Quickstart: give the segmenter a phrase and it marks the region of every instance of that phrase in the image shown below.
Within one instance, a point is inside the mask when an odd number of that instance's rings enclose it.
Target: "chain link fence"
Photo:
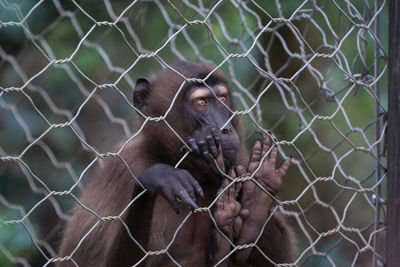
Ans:
[[[121,140],[133,140],[140,132],[133,129],[136,113],[131,101],[136,78],[157,73],[177,60],[185,60],[211,63],[226,74],[232,85],[237,109],[233,114],[243,121],[246,134],[246,144],[249,149],[262,132],[271,131],[278,140],[281,159],[293,155],[293,162],[279,196],[278,209],[294,228],[298,241],[298,254],[295,262],[287,264],[303,266],[384,266],[384,252],[386,180],[385,140],[387,97],[387,38],[388,9],[386,1],[372,0],[244,1],[239,0],[223,1],[190,0],[176,1],[63,1],[59,0],[23,1],[0,0],[0,266],[48,266],[57,261],[70,259],[74,255],[58,255],[57,250],[63,227],[70,216],[71,207],[77,204],[91,211],[77,200],[94,170],[101,167],[105,157],[118,157],[126,144],[115,147]],[[106,219],[120,219],[119,214],[108,214],[98,220],[100,224]],[[149,257],[154,251],[146,251],[145,257]]]

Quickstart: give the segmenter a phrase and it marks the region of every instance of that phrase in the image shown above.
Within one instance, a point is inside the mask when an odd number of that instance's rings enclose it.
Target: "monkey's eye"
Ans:
[[[207,102],[203,99],[201,98],[199,98],[194,101],[195,105],[202,106],[206,106]]]
[[[222,96],[218,99],[223,103],[227,102],[226,101],[226,96]]]

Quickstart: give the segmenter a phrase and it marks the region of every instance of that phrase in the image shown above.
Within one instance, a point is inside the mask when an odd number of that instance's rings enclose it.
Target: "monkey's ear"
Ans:
[[[147,98],[150,92],[151,86],[151,81],[148,79],[144,77],[140,77],[136,80],[136,84],[133,93],[133,105],[140,110],[146,105],[147,105]]]

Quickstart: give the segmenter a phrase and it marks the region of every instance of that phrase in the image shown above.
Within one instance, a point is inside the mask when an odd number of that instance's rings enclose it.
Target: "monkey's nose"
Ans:
[[[230,127],[228,128],[223,128],[221,131],[222,134],[231,134],[232,133],[232,129]]]

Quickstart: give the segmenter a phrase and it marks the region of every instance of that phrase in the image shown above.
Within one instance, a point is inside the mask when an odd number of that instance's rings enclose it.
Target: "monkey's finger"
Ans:
[[[181,201],[187,205],[192,209],[197,209],[198,207],[196,203],[190,197],[188,193],[183,187],[182,185],[178,185],[180,186],[176,186],[173,190],[176,195]]]
[[[193,187],[189,181],[188,181],[186,177],[180,176],[178,176],[178,178],[181,184],[185,189],[188,193],[191,198],[195,201],[196,201],[195,193]]]
[[[255,187],[255,183],[249,179],[241,184],[241,188],[244,193],[253,193]],[[247,174],[245,169],[242,165],[238,165],[236,168],[237,174],[241,177],[246,176]]]
[[[240,182],[236,182],[235,185],[235,198],[236,200],[239,195],[240,191],[242,187],[242,183]]]
[[[215,204],[217,209],[223,209],[223,201],[221,196],[219,199],[218,197],[216,204]]]
[[[236,173],[233,167],[229,172],[229,176],[234,179],[235,178],[237,177]]]
[[[170,204],[177,214],[179,214],[179,208],[178,203],[175,197],[170,193],[168,194],[166,194],[165,197]]]
[[[264,140],[263,142],[262,149],[262,156],[263,156],[267,153],[271,146],[271,140],[269,136],[267,135]]]
[[[260,141],[258,140],[257,140],[254,145],[253,148],[250,159],[250,162],[259,162],[261,160],[262,156],[262,145]]]
[[[216,195],[217,199],[217,203],[219,203],[222,205],[218,206],[223,209],[224,205],[223,204],[225,203],[226,199],[226,194],[227,196],[226,190],[224,190],[226,186],[226,184],[224,187],[224,183],[226,179],[225,178],[221,184],[220,188],[218,190]]]
[[[241,209],[239,213],[239,215],[242,219],[244,221],[248,218],[249,214],[249,210],[247,209]]]
[[[235,198],[235,185],[233,184],[229,187],[228,192],[228,201],[234,200]]]
[[[281,177],[285,176],[287,171],[291,164],[292,157],[290,156],[282,165],[278,170],[278,175]]]
[[[198,142],[199,148],[200,148],[200,152],[202,157],[206,162],[208,164],[210,164],[211,160],[210,162],[210,156],[208,152],[208,148],[207,144],[205,140],[202,140]]]
[[[235,183],[231,185],[230,190],[230,199],[236,201],[238,195],[237,190],[237,184],[239,183]],[[240,205],[239,202],[238,204]]]
[[[223,188],[226,188],[229,184],[229,182],[227,178],[224,178],[221,184],[222,189]]]
[[[237,199],[239,195],[242,185],[242,182],[235,182],[234,188],[235,193],[234,194],[234,198]],[[237,177],[236,173],[233,167],[230,172],[230,177],[235,178]]]
[[[239,202],[235,200],[234,203],[234,214],[235,218],[237,216],[239,216],[239,214],[242,208],[240,202]]]
[[[212,126],[211,131],[212,135],[214,139],[216,147],[218,148],[219,146],[221,137],[220,136],[220,131],[217,129],[219,128],[213,127]]]
[[[188,172],[185,173],[187,180],[188,181],[189,181],[196,194],[203,198],[205,197],[202,189],[197,180]]]
[[[238,216],[234,218],[233,228],[234,236],[235,237],[237,237],[240,233],[241,228],[242,228],[243,221],[240,216]]]
[[[251,199],[253,196],[256,185],[255,184],[253,181],[250,180],[248,181],[243,182],[242,187],[242,198],[246,200]]]
[[[272,167],[275,168],[276,163],[276,159],[278,151],[278,149],[276,146],[272,151],[269,159],[271,164],[272,164]]]
[[[198,205],[187,195],[184,199],[180,198],[183,202],[189,206],[192,210],[198,209]]]
[[[187,140],[187,142],[189,146],[196,155],[200,155],[200,150],[194,138],[190,137]]]
[[[221,200],[222,199],[224,203],[227,202],[229,202],[229,192],[230,188],[231,187],[227,188],[229,185],[229,180],[225,178],[222,182],[221,187],[223,192],[221,196]]]
[[[214,140],[212,136],[211,135],[207,135],[206,138],[208,146],[208,149],[211,155],[214,159],[216,159],[218,155],[218,150]]]
[[[236,167],[236,172],[239,177],[241,177],[245,175],[246,173],[246,169],[243,167],[245,166],[239,165]]]
[[[251,198],[253,194],[255,188],[255,184],[253,181],[249,180],[245,181],[244,181],[241,186],[241,189],[243,193],[242,197],[245,198]],[[236,167],[237,171],[240,176],[245,176],[246,174],[246,172],[243,166],[240,165]]]

